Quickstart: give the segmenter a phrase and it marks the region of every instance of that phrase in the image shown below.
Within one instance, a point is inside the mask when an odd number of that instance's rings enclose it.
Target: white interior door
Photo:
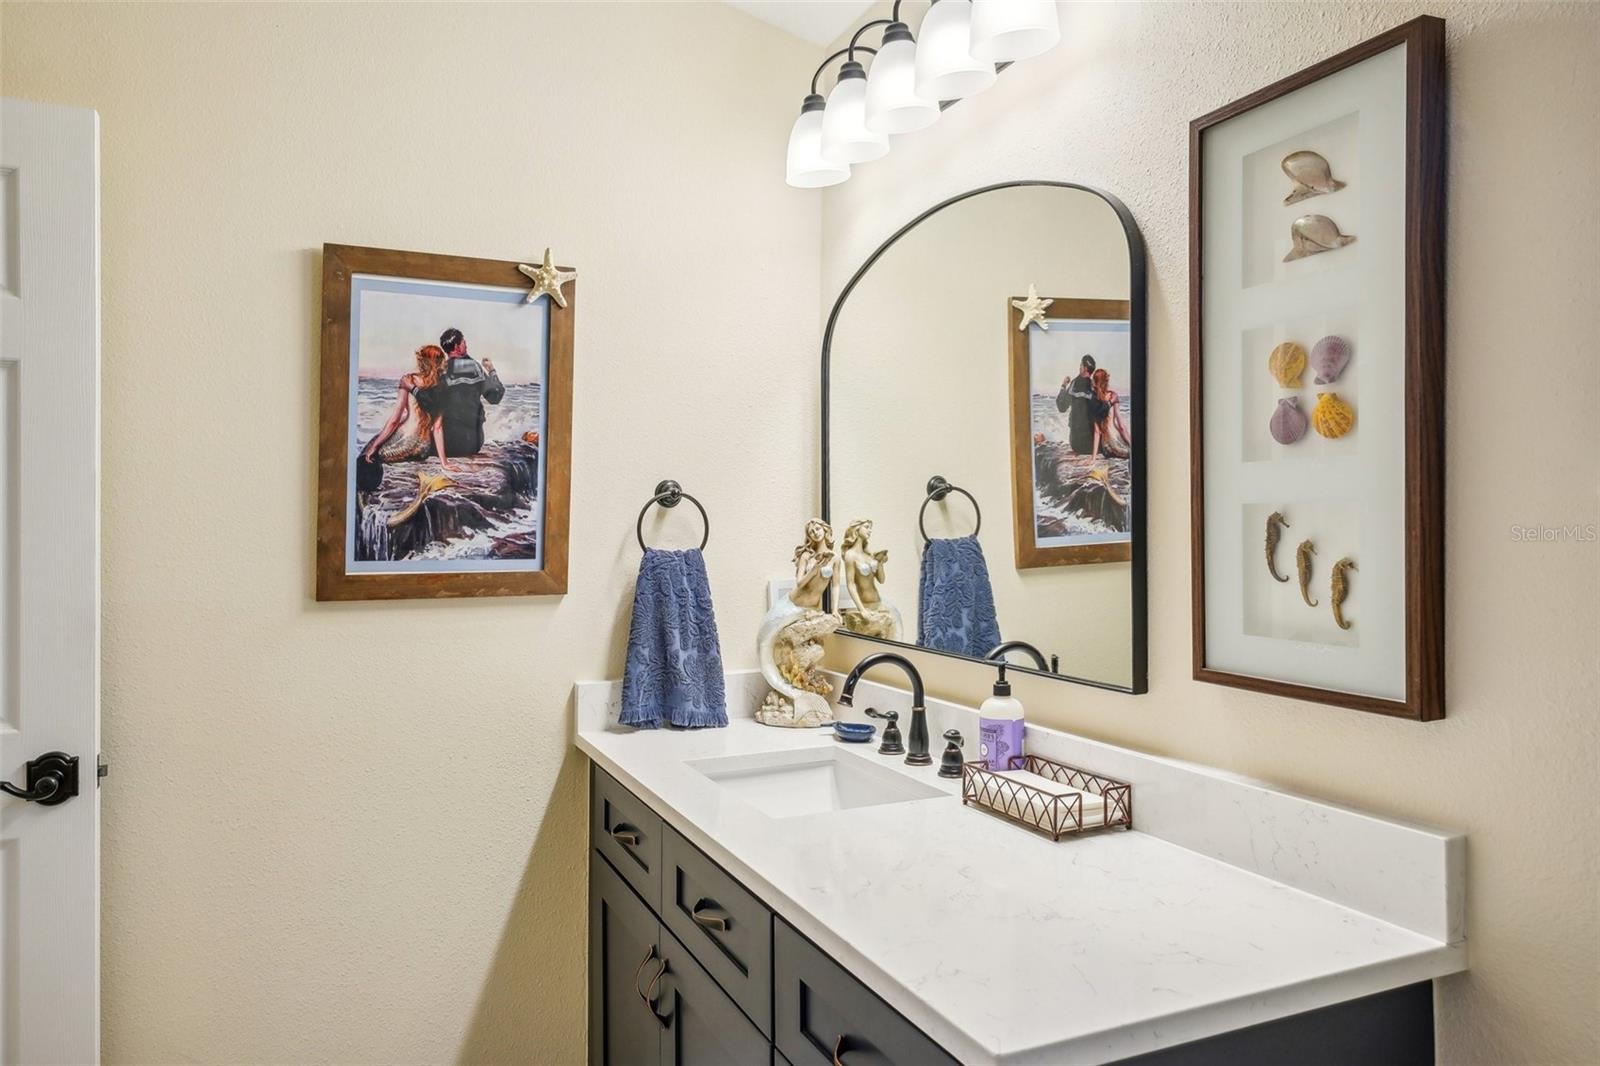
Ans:
[[[0,794],[0,1064],[95,1063],[99,1057],[99,812],[96,768],[99,736],[99,255],[98,116],[92,111],[7,99],[0,103],[0,780],[35,799]],[[36,763],[32,783],[26,764],[50,753],[76,757],[77,795],[67,799],[68,766]]]

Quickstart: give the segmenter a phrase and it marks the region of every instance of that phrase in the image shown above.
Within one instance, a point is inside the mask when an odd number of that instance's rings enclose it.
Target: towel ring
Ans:
[[[926,543],[932,541],[926,531],[924,521],[926,509],[931,502],[942,501],[952,492],[966,496],[973,506],[976,517],[976,523],[972,536],[976,537],[981,529],[981,510],[975,497],[965,489],[950,483],[943,476],[935,475],[926,483],[927,495],[920,510],[918,519],[919,529]]]
[[[695,497],[684,492],[678,482],[671,480],[662,480],[655,488],[655,493],[640,511],[636,526],[636,534],[641,550],[647,550],[642,530],[644,518],[652,505],[659,505],[664,508],[675,508],[682,500],[687,500],[693,504],[700,513],[705,529],[700,549],[704,549],[709,539],[709,521],[706,510]]]

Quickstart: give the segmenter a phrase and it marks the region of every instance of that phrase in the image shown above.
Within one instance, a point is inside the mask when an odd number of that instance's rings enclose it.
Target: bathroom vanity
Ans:
[[[592,1063],[983,1063],[1432,1062],[1432,979],[1466,967],[1463,921],[1464,838],[1390,821],[1279,791],[1238,777],[1030,726],[1029,750],[1110,774],[1135,786],[1135,826],[1055,842],[961,804],[959,783],[820,731],[765,729],[749,717],[764,691],[758,673],[728,674],[730,726],[722,730],[634,732],[615,725],[621,686],[613,682],[580,683],[575,694],[577,746],[591,759],[590,1056]],[[863,721],[867,705],[907,712],[907,693],[865,680],[844,719]],[[975,734],[972,709],[928,700],[929,728]]]

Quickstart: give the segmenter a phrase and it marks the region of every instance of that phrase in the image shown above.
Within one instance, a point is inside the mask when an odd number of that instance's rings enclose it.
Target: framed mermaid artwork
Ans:
[[[1036,293],[1010,301],[1010,422],[1015,561],[1017,569],[1131,561],[1135,502],[1134,481],[1142,466],[1131,427],[1140,423],[1142,371],[1131,358],[1130,301],[1109,299],[1039,298]],[[1030,315],[1025,309],[1030,300],[1042,305],[1040,313]]]
[[[573,273],[542,265],[326,244],[324,250],[316,598],[330,600],[564,594],[567,575],[573,325],[576,297]]]
[[[1193,670],[1198,681],[1422,721],[1444,717],[1443,612],[1445,94],[1443,21],[1425,15],[1210,113],[1191,123],[1190,359]]]

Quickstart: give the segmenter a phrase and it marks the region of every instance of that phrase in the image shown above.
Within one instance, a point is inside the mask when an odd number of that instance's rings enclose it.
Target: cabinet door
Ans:
[[[779,918],[774,924],[774,1040],[779,1051],[796,1066],[956,1066],[953,1058],[804,937]]]
[[[758,1066],[769,1061],[771,1053],[768,1041],[668,929],[661,930],[661,950],[667,961],[666,971],[653,990],[655,1012],[665,1021],[660,1058],[661,1066]]]
[[[590,852],[589,1053],[591,1066],[655,1066],[660,1061],[663,1025],[647,1001],[643,990],[662,964],[657,918],[597,852]]]

